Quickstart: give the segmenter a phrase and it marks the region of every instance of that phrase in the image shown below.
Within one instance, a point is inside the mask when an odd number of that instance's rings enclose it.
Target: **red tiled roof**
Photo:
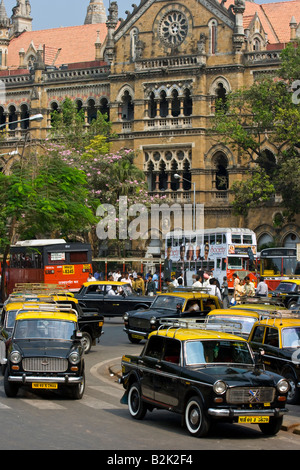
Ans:
[[[100,31],[100,41],[103,45],[107,32],[106,24],[95,24],[70,27],[66,27],[44,30],[23,32],[19,37],[13,39],[10,43],[8,51],[8,68],[19,68],[19,52],[22,48],[26,53],[32,41],[37,50],[40,45],[44,48],[45,54],[45,61],[46,65],[51,65],[57,54],[59,49],[62,48],[55,61],[56,67],[64,64],[80,62],[89,62],[95,60],[95,43],[97,39],[97,31]]]
[[[290,28],[289,24],[293,15],[298,25],[300,21],[300,1],[295,0],[293,1],[287,1],[283,2],[271,3],[262,4],[261,7],[265,14],[266,14],[273,26],[280,42],[284,43],[289,42],[290,38]]]
[[[246,1],[245,4],[245,9],[244,16],[245,18],[250,17],[252,17],[252,19],[256,12],[261,22],[263,28],[268,37],[268,41],[271,43],[276,43],[278,42],[278,38],[274,29],[268,18],[263,10],[261,5],[254,3],[255,2]]]

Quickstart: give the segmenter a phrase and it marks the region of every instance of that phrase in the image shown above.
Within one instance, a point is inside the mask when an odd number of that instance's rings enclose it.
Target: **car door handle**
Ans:
[[[159,364],[157,364],[154,366],[158,369],[161,369],[163,367]]]

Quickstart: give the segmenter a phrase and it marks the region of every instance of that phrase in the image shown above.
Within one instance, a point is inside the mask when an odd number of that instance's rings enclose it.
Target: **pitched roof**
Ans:
[[[56,67],[64,64],[82,62],[89,62],[95,60],[95,43],[97,39],[97,32],[100,31],[100,41],[103,45],[107,32],[106,24],[93,24],[42,30],[36,31],[25,31],[19,36],[11,40],[8,52],[8,68],[19,68],[19,51],[24,48],[25,54],[32,42],[37,50],[41,44],[44,49],[45,57],[45,64],[50,66],[58,53],[55,63]],[[59,48],[61,50],[58,55]]]
[[[248,20],[248,25],[247,22],[247,17],[251,17],[251,20],[254,16],[256,12],[261,22],[263,28],[265,32],[268,36],[268,41],[271,43],[275,43],[279,42],[279,38],[278,38],[275,30],[270,22],[268,17],[265,13],[261,5],[255,3],[250,1],[246,1],[245,4],[245,8],[244,17],[246,21],[246,26],[244,23],[244,27],[247,27],[251,21]]]
[[[286,1],[274,3],[266,3],[261,5],[262,10],[272,24],[280,43],[284,43],[289,42],[290,38],[290,29],[289,25],[293,15],[298,25],[300,21],[300,0],[293,0],[291,1]]]

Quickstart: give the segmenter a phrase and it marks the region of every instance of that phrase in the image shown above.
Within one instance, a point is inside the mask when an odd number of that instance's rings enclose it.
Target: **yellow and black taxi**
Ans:
[[[150,308],[131,311],[127,311],[123,316],[124,324],[124,330],[127,335],[129,340],[133,343],[138,343],[142,340],[147,338],[150,333],[158,328],[160,324],[160,320],[164,318],[180,318],[184,317],[197,318],[204,318],[211,310],[221,308],[221,304],[217,296],[195,292],[171,292],[173,293],[159,294],[157,295]]]
[[[224,421],[242,423],[256,423],[264,434],[274,435],[280,430],[285,410],[286,398],[289,387],[288,381],[279,375],[264,370],[254,359],[253,353],[246,340],[238,336],[208,329],[193,323],[172,320],[151,334],[140,355],[123,355],[122,360],[122,377],[120,381],[126,390],[120,402],[128,405],[130,415],[135,419],[143,419],[148,411],[163,409],[181,414],[187,430],[192,436],[201,437],[207,434],[213,422]]]
[[[260,319],[260,315],[258,312],[249,310],[237,309],[227,308],[229,309],[219,309],[213,310],[207,315],[206,320],[207,325],[211,326],[215,324],[229,325],[227,326],[235,325],[239,327],[240,329],[239,335],[246,339],[248,338],[254,324]]]
[[[20,387],[26,386],[34,390],[54,390],[67,392],[73,399],[81,399],[84,393],[85,386],[84,353],[83,347],[81,342],[82,334],[79,330],[76,312],[71,308],[65,307],[65,311],[58,310],[56,306],[48,306],[43,310],[35,310],[19,313],[16,317],[13,333],[9,343],[4,379],[4,389],[7,397],[15,397]]]
[[[73,294],[83,308],[97,308],[102,315],[110,317],[116,317],[121,316],[128,310],[134,310],[138,308],[147,308],[153,303],[153,297],[141,295],[138,295],[134,290],[129,283],[125,282],[111,281],[92,281],[84,283],[79,291]]]
[[[272,315],[254,324],[248,339],[253,351],[257,353],[263,349],[264,353],[262,357],[262,360],[266,369],[277,373],[285,377],[290,383],[290,390],[288,394],[288,403],[293,404],[299,403],[300,393],[300,316],[296,317],[286,314]]]
[[[280,299],[283,303],[286,308],[291,309],[295,307],[300,296],[300,278],[296,279],[290,279],[282,280],[274,291],[268,295],[273,299]]]
[[[25,294],[11,295],[8,302],[4,303],[0,316],[0,331],[5,330],[10,336],[12,333],[15,321],[16,315],[23,310],[28,310],[28,307],[37,309],[42,304],[52,304],[64,306],[65,305],[71,305],[73,309],[77,312],[79,328],[82,333],[82,341],[85,353],[88,353],[97,340],[99,341],[103,331],[104,317],[97,310],[87,309],[83,309],[79,304],[78,300],[73,297],[63,293],[50,295],[36,292],[31,294]]]

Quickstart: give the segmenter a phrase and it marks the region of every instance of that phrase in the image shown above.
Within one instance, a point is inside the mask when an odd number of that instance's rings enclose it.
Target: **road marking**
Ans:
[[[98,391],[104,394],[109,394],[107,395],[113,396],[117,398],[121,398],[124,392],[120,387],[120,389],[119,391],[116,387],[112,386],[111,387],[107,386],[89,386],[88,388]]]
[[[0,404],[0,409],[9,409],[12,408],[8,406],[1,403]]]
[[[102,400],[96,399],[93,397],[89,396],[85,394],[80,402],[84,405],[94,409],[104,410],[111,409],[119,409],[122,407],[114,405]]]
[[[62,406],[55,402],[47,400],[35,399],[29,398],[27,399],[21,399],[22,402],[29,404],[32,406],[42,410],[57,410],[67,409],[63,406]]]

